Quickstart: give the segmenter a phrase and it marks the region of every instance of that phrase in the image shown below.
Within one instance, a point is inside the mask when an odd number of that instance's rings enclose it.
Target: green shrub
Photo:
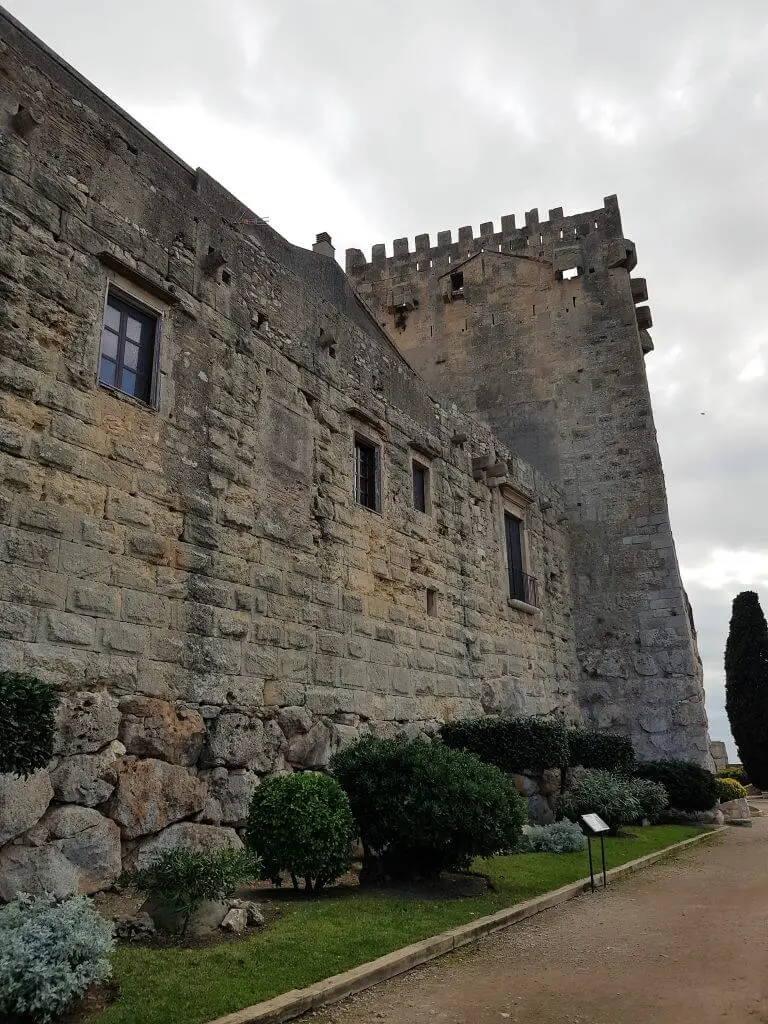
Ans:
[[[86,896],[76,896],[59,903],[52,895],[45,893],[38,896],[21,895],[14,901],[0,908],[0,1017],[4,1020],[24,1019],[44,1024],[58,1018],[93,985],[106,981],[111,973],[109,955],[114,946],[113,927],[94,910],[91,902]]]
[[[621,775],[605,771],[588,769],[581,773],[568,791],[560,797],[559,806],[564,816],[574,821],[578,821],[581,815],[595,812],[610,826],[611,831],[615,833],[621,826],[639,821],[643,815],[643,808],[634,786],[634,779]]]
[[[481,761],[473,754],[452,749],[444,744],[402,739],[384,740],[366,738],[338,752],[331,761],[331,769],[348,794],[364,849],[364,877],[384,876],[395,879],[434,877],[444,870],[465,870],[476,856],[489,856],[515,847],[528,814],[526,804],[500,770]]]
[[[564,818],[563,820],[546,825],[528,825],[523,828],[523,839],[521,843],[521,850],[534,852],[557,853],[577,852],[586,848],[587,844],[587,839],[579,824]]]
[[[721,802],[727,802],[733,800],[746,798],[747,794],[746,788],[739,782],[732,778],[716,777],[715,782],[716,790],[718,798]]]
[[[195,852],[181,847],[162,853],[147,866],[124,874],[121,882],[134,886],[148,896],[169,907],[180,919],[180,936],[184,937],[192,914],[205,901],[222,900],[232,895],[239,884],[259,877],[262,861],[251,852],[229,848],[207,852]]]
[[[638,763],[636,773],[638,777],[650,779],[663,785],[668,792],[670,807],[685,812],[697,812],[711,810],[717,802],[714,774],[691,762],[673,759],[655,761]]]
[[[568,733],[568,739],[571,765],[616,772],[632,773],[635,765],[635,755],[631,740],[627,736],[584,729],[571,729]]]
[[[482,761],[496,766],[507,772],[541,771],[550,768],[561,768],[569,765],[568,730],[560,724],[536,718],[495,718],[486,717],[460,720],[444,724],[439,732],[444,743],[453,749],[466,750],[478,756]]]
[[[258,850],[264,861],[264,876],[279,884],[280,872],[289,872],[297,889],[299,878],[304,878],[307,892],[318,892],[349,869],[351,862],[351,847],[354,834],[354,824],[347,796],[337,781],[329,776],[312,773],[294,773],[267,779],[255,790],[250,807],[246,840],[249,847]]]
[[[666,788],[661,784],[648,779],[636,777],[631,779],[632,792],[640,804],[642,812],[642,816],[652,823],[658,821],[661,812],[669,806],[669,798]]]
[[[716,778],[727,778],[736,780],[743,786],[748,786],[750,782],[745,770],[742,765],[730,765],[722,769],[719,769],[716,773]]]
[[[725,675],[726,711],[739,756],[753,784],[760,789],[768,789],[768,626],[755,591],[746,591],[737,595],[733,602],[732,615],[725,652]]]
[[[31,676],[10,672],[0,672],[0,773],[15,773],[26,777],[45,766],[52,758],[55,727],[55,714],[58,698],[55,688]]]

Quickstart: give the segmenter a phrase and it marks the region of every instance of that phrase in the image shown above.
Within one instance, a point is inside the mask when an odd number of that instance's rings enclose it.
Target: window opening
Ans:
[[[356,436],[355,441],[355,488],[354,493],[355,501],[362,506],[377,511],[380,507],[379,464],[379,450],[377,446]]]
[[[148,404],[151,402],[156,340],[160,318],[118,296],[111,288],[108,293],[101,339],[99,374],[100,383]]]
[[[437,591],[434,589],[428,588],[426,592],[426,602],[427,614],[430,616],[437,616]]]
[[[536,603],[535,580],[524,571],[522,521],[509,513],[505,513],[504,518],[508,575],[509,597],[535,606]]]
[[[412,475],[413,507],[418,511],[425,513],[428,511],[429,487],[429,472],[428,468],[414,460],[412,466]]]
[[[451,288],[452,296],[459,296],[463,294],[464,282],[464,276],[462,271],[456,271],[451,274]]]

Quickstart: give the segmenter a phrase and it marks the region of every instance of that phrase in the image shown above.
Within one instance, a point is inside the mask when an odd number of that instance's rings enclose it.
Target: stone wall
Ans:
[[[433,247],[428,236],[395,240],[391,257],[376,245],[369,263],[358,249],[347,251],[347,270],[382,324],[392,331],[398,346],[436,392],[487,423],[496,434],[564,488],[571,546],[577,641],[581,671],[580,704],[590,725],[630,734],[640,757],[676,756],[710,764],[701,667],[691,613],[679,574],[643,358],[653,347],[648,331],[651,321],[644,279],[629,277],[636,261],[634,244],[624,237],[616,197],[608,197],[602,209],[567,217],[557,208],[541,223],[536,210],[527,214],[524,228],[505,216],[497,233],[492,223],[482,224],[478,235],[460,227],[458,241],[442,231]]]
[[[329,256],[293,247],[204,173],[188,167],[0,11],[0,669],[28,672],[60,686],[62,695],[55,760],[30,780],[0,778],[0,898],[22,888],[95,891],[113,882],[121,868],[177,841],[199,847],[238,843],[249,795],[264,775],[295,769],[322,768],[335,748],[365,732],[431,734],[444,719],[501,710],[579,718],[574,695],[578,678],[567,533],[562,492],[456,408],[436,404]],[[162,314],[156,408],[98,386],[97,370],[106,291],[110,283]],[[530,569],[540,584],[537,610],[508,602],[502,513],[508,499],[524,506]],[[356,433],[381,446],[381,513],[353,502],[353,446]],[[431,509],[426,515],[411,507],[411,458],[430,467]]]

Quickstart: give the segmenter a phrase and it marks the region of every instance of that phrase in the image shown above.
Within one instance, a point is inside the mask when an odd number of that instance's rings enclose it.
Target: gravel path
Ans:
[[[463,951],[443,958],[341,1003],[301,1018],[305,1024],[529,1024],[711,1024],[724,1022],[768,1024],[768,816],[754,820],[754,828],[729,828],[722,837],[613,885],[605,893],[587,894]]]

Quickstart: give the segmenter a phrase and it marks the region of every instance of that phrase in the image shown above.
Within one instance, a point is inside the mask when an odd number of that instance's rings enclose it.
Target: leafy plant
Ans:
[[[294,887],[298,889],[298,879],[303,877],[307,892],[318,892],[347,871],[351,863],[351,848],[354,832],[354,824],[347,795],[337,781],[329,776],[312,773],[295,773],[266,779],[254,792],[250,807],[246,839],[248,846],[259,850],[264,862],[264,876],[279,884],[281,871],[291,875]]]
[[[617,772],[632,773],[635,765],[635,755],[631,740],[623,735],[584,729],[572,729],[567,732],[571,765]]]
[[[106,981],[111,975],[110,953],[114,947],[112,923],[104,920],[93,908],[91,900],[79,895],[58,903],[50,893],[37,896],[23,895],[0,909],[0,1018],[16,1016],[45,1024],[60,1016],[93,985]]]
[[[751,782],[760,789],[768,789],[768,627],[756,592],[746,591],[737,595],[733,602],[732,615],[725,653],[726,710],[738,753]]]
[[[750,784],[749,779],[742,765],[730,765],[724,768],[720,769],[716,773],[716,778],[728,778],[736,780],[742,785],[746,787]]]
[[[669,798],[666,788],[662,784],[648,779],[636,777],[631,779],[632,789],[634,795],[640,804],[642,812],[642,816],[652,823],[657,821],[662,811],[669,807]]]
[[[741,783],[734,779],[717,777],[715,781],[716,790],[718,798],[721,802],[727,802],[733,800],[746,798],[747,794],[747,790]]]
[[[578,822],[580,815],[596,812],[610,827],[611,831],[615,833],[621,826],[635,822],[643,817],[643,808],[634,786],[634,780],[626,776],[605,771],[588,769],[579,774],[571,788],[560,797],[559,806],[565,817]]]
[[[192,914],[204,901],[225,899],[233,894],[238,884],[258,877],[261,869],[261,859],[251,852],[229,848],[207,852],[197,852],[181,848],[177,848],[162,853],[146,867],[125,873],[121,881],[125,884],[131,885],[169,907],[181,918],[180,935],[185,936]]]
[[[587,839],[578,823],[564,819],[547,825],[532,825],[524,826],[523,831],[524,835],[521,849],[533,852],[554,853],[562,853],[575,852],[585,849],[587,845]]]
[[[348,794],[364,849],[364,877],[376,877],[377,873],[396,880],[435,877],[443,870],[468,868],[473,858],[515,848],[527,815],[526,804],[500,770],[481,761],[474,754],[455,750],[441,743],[426,743],[420,740],[381,740],[367,737],[335,754],[330,767]]]
[[[570,764],[567,729],[558,723],[536,718],[500,718],[484,717],[459,720],[444,724],[440,730],[440,735],[444,743],[453,749],[466,750],[477,755],[482,761],[496,766],[507,772],[541,771],[548,768],[561,768]]]
[[[714,774],[693,763],[675,759],[666,759],[655,761],[638,763],[636,770],[637,776],[661,783],[667,791],[670,806],[682,812],[697,812],[710,810],[715,806],[717,799]]]
[[[0,773],[14,773],[27,777],[47,764],[52,757],[55,726],[55,713],[59,698],[54,687],[31,676],[12,672],[0,672]]]

